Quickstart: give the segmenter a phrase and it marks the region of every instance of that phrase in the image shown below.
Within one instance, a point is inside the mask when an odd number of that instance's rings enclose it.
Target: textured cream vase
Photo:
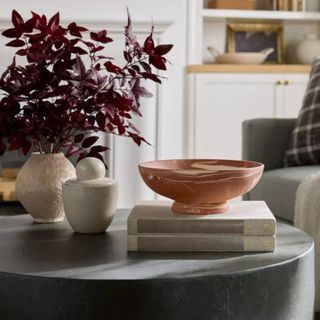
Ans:
[[[44,223],[50,223],[62,221],[65,215],[62,199],[62,185],[67,179],[76,178],[75,169],[71,162],[65,157],[63,153],[47,154],[33,153],[21,169],[17,177],[16,186],[16,193],[19,200],[27,211],[33,218],[35,222]]]

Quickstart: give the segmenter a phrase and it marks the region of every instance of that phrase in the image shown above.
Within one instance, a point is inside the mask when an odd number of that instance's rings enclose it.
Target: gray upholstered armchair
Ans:
[[[258,119],[248,120],[243,123],[243,159],[251,160],[261,162],[265,164],[265,171],[261,180],[255,188],[251,192],[246,195],[246,199],[253,200],[262,200],[266,201],[271,210],[276,216],[293,222],[295,195],[298,186],[305,177],[320,170],[320,165],[314,166],[303,166],[284,168],[283,162],[285,151],[289,143],[291,133],[294,127],[295,119]]]

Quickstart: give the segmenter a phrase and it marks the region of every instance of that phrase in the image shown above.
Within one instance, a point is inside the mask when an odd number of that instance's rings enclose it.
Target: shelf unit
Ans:
[[[320,21],[320,12],[301,12],[279,11],[274,11],[252,10],[233,10],[211,9],[202,9],[202,16],[205,21],[211,21],[231,19],[244,19],[265,20],[288,21],[298,22],[301,21]]]
[[[225,64],[203,64],[199,65],[189,65],[186,70],[188,74],[197,73],[299,73],[306,74],[310,72],[310,65],[304,65],[300,64],[296,65],[268,64],[254,65],[243,65],[237,64],[239,65]]]
[[[310,32],[320,34],[320,12],[300,12],[278,11],[252,10],[233,10],[211,9],[206,9],[206,1],[194,0],[190,0],[188,32],[189,33],[188,56],[188,65],[198,65],[212,62],[211,56],[207,50],[207,46],[212,46],[222,53],[225,52],[226,44],[226,25],[230,22],[244,21],[248,22],[252,21],[282,23],[284,27],[284,34],[287,59],[286,63],[293,64],[297,63],[294,53],[295,46],[303,39],[303,35]]]

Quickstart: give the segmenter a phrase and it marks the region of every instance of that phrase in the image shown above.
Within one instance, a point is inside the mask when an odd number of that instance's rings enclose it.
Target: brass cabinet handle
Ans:
[[[293,81],[289,80],[279,80],[275,83],[278,85],[289,85],[293,83]]]

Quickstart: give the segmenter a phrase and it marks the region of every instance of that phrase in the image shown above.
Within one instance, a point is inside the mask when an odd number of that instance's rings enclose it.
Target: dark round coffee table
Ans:
[[[33,224],[30,215],[0,216],[0,318],[5,320],[26,319],[39,320],[62,319],[80,320],[84,319],[170,320],[243,320],[311,320],[313,316],[314,294],[314,252],[312,239],[302,231],[282,223],[278,224],[277,248],[275,253],[232,254],[228,253],[221,254],[207,253],[191,254],[127,253],[126,244],[126,221],[129,210],[119,210],[114,221],[106,234],[96,235],[80,235],[73,232],[66,222],[54,224]]]

